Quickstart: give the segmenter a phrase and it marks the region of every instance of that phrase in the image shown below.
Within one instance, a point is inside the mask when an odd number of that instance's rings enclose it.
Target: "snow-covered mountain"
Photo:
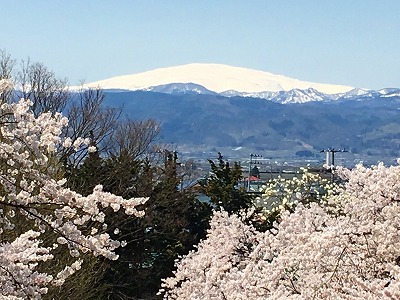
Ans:
[[[111,91],[140,90],[171,94],[218,94],[228,97],[236,96],[261,98],[281,103],[303,103],[311,101],[356,100],[385,97],[399,97],[400,89],[383,89],[376,91],[341,85],[308,82],[266,72],[249,69],[218,64],[203,64],[195,63],[174,67],[163,68],[131,75],[120,76],[86,84],[83,87],[100,88]]]
[[[313,88],[321,92],[329,94],[335,94],[349,91],[354,88],[347,86],[308,82],[266,72],[244,68],[218,64],[205,64],[196,63],[173,67],[163,68],[136,74],[116,77],[86,84],[87,87],[99,87],[107,89],[143,90],[152,87],[174,83],[191,83],[200,85],[209,90],[218,93],[225,92],[231,90],[244,93],[250,93],[286,91],[294,89],[304,89]]]

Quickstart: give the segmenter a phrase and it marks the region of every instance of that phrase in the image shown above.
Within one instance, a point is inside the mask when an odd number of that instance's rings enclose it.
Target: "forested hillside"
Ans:
[[[263,99],[234,97],[230,98],[217,95],[175,95],[147,92],[123,92],[119,93],[107,93],[106,104],[113,106],[124,105],[123,113],[134,118],[153,118],[161,123],[163,140],[168,143],[175,143],[179,145],[190,145],[194,148],[201,146],[207,149],[214,147],[246,147],[256,150],[286,150],[291,148],[294,152],[307,149],[316,152],[327,147],[346,148],[352,152],[367,156],[373,156],[378,160],[384,157],[399,155],[400,146],[400,121],[398,117],[400,109],[400,99],[396,98],[364,100],[349,100],[322,102],[313,102],[298,104],[279,104]]]

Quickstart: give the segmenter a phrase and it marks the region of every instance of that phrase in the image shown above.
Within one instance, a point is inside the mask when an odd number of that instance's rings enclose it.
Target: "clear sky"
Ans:
[[[71,85],[77,84],[82,80],[88,82],[165,67],[197,62],[204,63],[219,63],[261,70],[307,81],[348,85],[376,89],[387,87],[400,87],[400,0],[394,0],[157,0],[0,0],[0,49],[5,50],[19,61],[28,57],[35,61],[42,62],[60,77],[67,77]]]

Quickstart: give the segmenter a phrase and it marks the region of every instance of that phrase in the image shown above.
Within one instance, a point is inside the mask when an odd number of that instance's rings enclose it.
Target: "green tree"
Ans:
[[[256,166],[255,166],[251,169],[250,174],[250,176],[254,176],[255,177],[260,178],[260,172],[258,167]]]
[[[187,254],[205,236],[211,211],[210,206],[197,200],[194,193],[188,190],[180,189],[182,176],[178,172],[179,163],[176,153],[164,149],[159,165],[156,158],[151,159],[147,156],[140,158],[130,154],[134,153],[124,147],[105,158],[101,158],[97,152],[89,153],[83,163],[75,169],[71,181],[76,189],[80,189],[82,193],[89,192],[96,184],[102,184],[104,190],[120,195],[149,197],[148,201],[142,208],[145,212],[145,216],[139,220],[122,214],[110,213],[107,217],[112,218],[107,232],[114,238],[126,241],[126,246],[117,250],[117,254],[121,257],[116,261],[109,261],[99,258],[86,265],[85,273],[72,277],[66,286],[68,298],[73,298],[80,294],[82,299],[91,299],[95,294],[96,299],[154,299],[161,285],[161,278],[172,276],[175,261],[179,256]],[[93,294],[93,284],[100,293]],[[93,277],[86,276],[89,272]]]
[[[217,161],[208,160],[211,168],[209,177],[201,183],[202,191],[211,198],[211,203],[216,207],[222,208],[230,213],[236,212],[242,209],[250,208],[253,204],[254,196],[247,193],[239,184],[243,177],[241,168],[238,162],[235,161],[231,167],[229,161],[225,161],[219,151]]]
[[[87,157],[84,161],[82,165],[77,168],[73,168],[72,166],[68,165],[66,167],[66,175],[69,179],[68,184],[69,187],[79,191],[81,194],[86,195],[92,192],[94,187],[103,181],[104,174],[103,171],[104,168],[103,163],[104,163],[98,152],[88,153]]]
[[[176,153],[164,150],[164,159],[163,166],[158,169],[150,197],[144,208],[146,213],[145,217],[139,220],[125,218],[124,224],[120,224],[122,238],[127,241],[127,246],[118,250],[120,257],[118,261],[108,262],[109,266],[104,280],[111,286],[107,298],[112,299],[129,298],[154,299],[161,285],[161,279],[173,274],[175,260],[180,256],[188,253],[205,235],[211,210],[209,205],[199,202],[191,191],[179,190],[180,179],[177,173],[177,158]]]

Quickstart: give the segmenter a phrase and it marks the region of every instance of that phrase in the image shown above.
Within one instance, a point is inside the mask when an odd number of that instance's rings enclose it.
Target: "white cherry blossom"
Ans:
[[[22,99],[18,103],[3,103],[0,108],[0,207],[0,232],[2,236],[0,247],[0,299],[40,299],[50,285],[61,285],[67,277],[79,270],[87,252],[113,259],[118,259],[114,251],[121,243],[112,239],[104,230],[107,226],[104,210],[111,207],[111,211],[124,210],[127,214],[139,217],[144,214],[135,208],[145,202],[147,198],[138,198],[126,199],[103,191],[101,186],[97,186],[91,194],[85,197],[63,186],[66,180],[57,178],[56,149],[62,146],[79,148],[79,143],[89,144],[88,140],[80,139],[72,144],[70,139],[61,140],[60,135],[63,127],[69,121],[60,114],[43,113],[36,118],[30,110],[31,101]],[[40,264],[55,259],[53,252],[57,247],[64,247],[76,259],[57,273],[49,273],[37,270]],[[44,237],[49,238],[49,231],[55,240],[48,245],[43,243]],[[9,88],[9,84],[0,81],[0,89]]]
[[[400,167],[380,164],[369,168],[359,165],[352,170],[339,169],[338,174],[348,180],[341,190],[329,195],[323,202],[299,203],[292,212],[283,210],[279,221],[271,231],[259,232],[242,221],[239,216],[229,215],[224,212],[215,212],[207,238],[198,245],[197,250],[190,253],[179,261],[174,276],[164,280],[162,293],[165,299],[357,299],[400,299]]]

